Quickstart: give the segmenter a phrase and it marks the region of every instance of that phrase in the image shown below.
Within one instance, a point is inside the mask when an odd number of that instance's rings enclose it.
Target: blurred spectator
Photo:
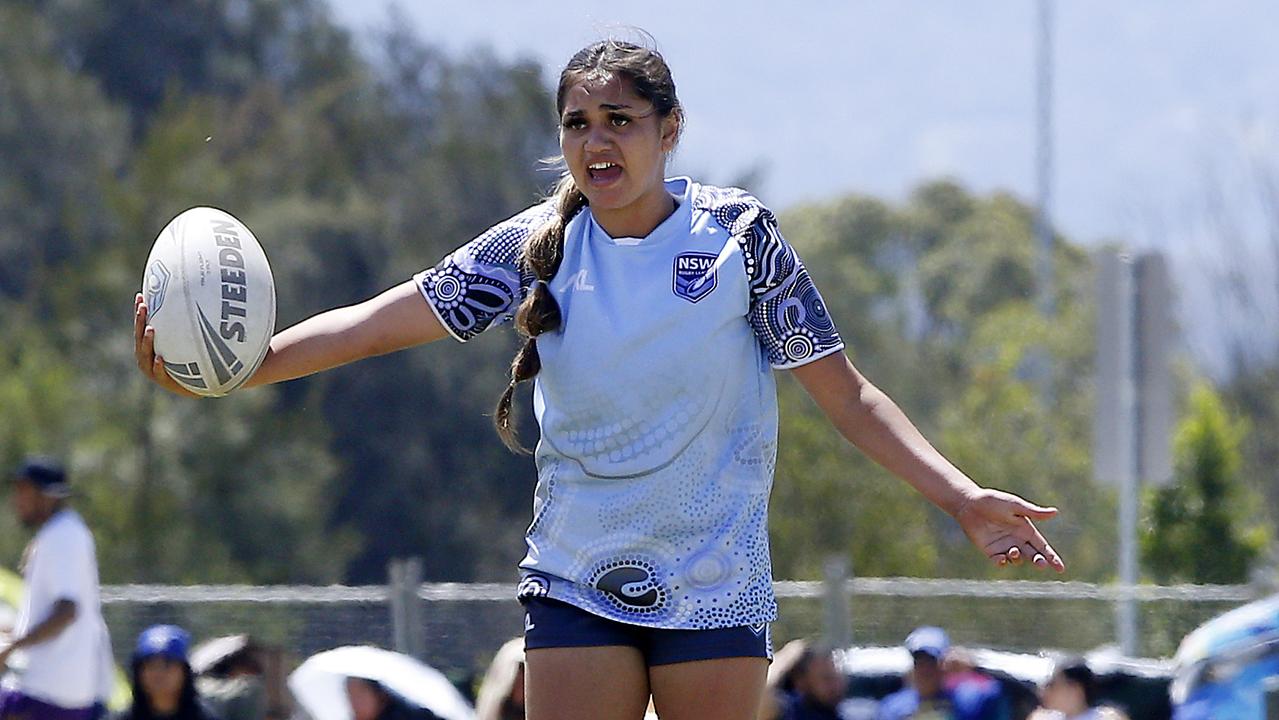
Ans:
[[[171,625],[157,625],[144,630],[139,637],[132,659],[132,705],[117,716],[117,720],[215,720],[199,701],[195,687],[194,674],[188,661],[189,635],[181,628]]]
[[[476,720],[524,720],[524,637],[517,637],[504,644],[499,650],[490,664],[481,682],[476,703]]]
[[[438,716],[429,710],[407,703],[376,681],[362,678],[348,677],[345,684],[347,697],[351,707],[353,720],[439,720]]]
[[[267,703],[263,677],[263,669],[258,650],[247,635],[235,635],[212,639],[201,644],[191,653],[191,664],[197,676],[196,687],[212,711],[222,720],[265,720]]]
[[[1011,713],[998,682],[980,673],[957,657],[953,665],[954,672],[947,673],[942,665],[950,650],[949,638],[941,628],[927,626],[915,629],[906,639],[905,647],[911,653],[913,665],[909,686],[885,698],[880,705],[878,717],[882,720],[1009,720]]]
[[[1058,663],[1052,675],[1042,690],[1042,707],[1030,716],[1036,720],[1124,720],[1125,716],[1117,710],[1100,706],[1097,693],[1097,686],[1094,674],[1082,658],[1072,658]]]
[[[757,720],[780,720],[784,698],[790,692],[793,685],[791,677],[794,669],[808,649],[808,640],[797,639],[789,642],[779,650],[776,651],[767,671],[766,685]]]
[[[0,642],[0,669],[12,661],[24,672],[6,677],[0,696],[0,718],[88,720],[101,716],[112,687],[114,665],[106,626],[101,615],[99,581],[94,540],[83,520],[68,504],[71,490],[63,467],[51,458],[34,457],[26,459],[14,473],[9,502],[21,525],[35,533],[23,556],[21,569],[25,586],[14,634]]]
[[[846,678],[835,666],[832,649],[803,640],[790,642],[776,654],[769,673],[768,690],[764,699],[760,717],[769,720],[836,720],[840,718],[839,707],[846,689]]]

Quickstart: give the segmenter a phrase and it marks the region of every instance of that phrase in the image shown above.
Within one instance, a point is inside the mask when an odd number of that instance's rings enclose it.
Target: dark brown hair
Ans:
[[[515,314],[515,327],[527,339],[512,361],[510,382],[498,401],[494,414],[494,424],[504,444],[514,452],[529,452],[519,443],[512,417],[513,396],[517,385],[536,376],[542,367],[535,338],[542,333],[557,330],[561,321],[560,309],[547,285],[557,272],[562,261],[566,227],[570,220],[587,205],[587,199],[576,186],[570,174],[566,170],[550,197],[557,213],[530,235],[522,252],[521,263],[536,279]],[[627,81],[638,96],[651,103],[659,119],[675,115],[682,122],[682,113],[669,67],[658,52],[632,43],[605,39],[582,49],[572,57],[561,73],[556,96],[557,116],[562,116],[566,95],[571,88],[588,79],[614,77]]]
[[[1058,662],[1054,672],[1054,677],[1061,677],[1080,686],[1085,698],[1085,704],[1090,708],[1097,706],[1099,701],[1097,684],[1095,676],[1085,659],[1078,657],[1071,657]]]

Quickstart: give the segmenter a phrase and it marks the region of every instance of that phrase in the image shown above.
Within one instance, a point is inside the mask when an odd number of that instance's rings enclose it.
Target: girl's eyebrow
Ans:
[[[605,103],[600,105],[601,109],[610,111],[621,110],[626,110],[633,109],[632,106],[624,104],[613,104]],[[578,109],[565,112],[565,117],[585,114],[585,110]]]
[[[635,112],[635,107],[630,105],[624,104],[603,103],[599,106],[602,111],[614,112],[624,110],[633,112],[631,114],[637,118],[644,118],[656,111],[656,108],[651,108],[645,113]],[[587,110],[577,109],[564,112],[563,119],[573,119],[585,116]]]

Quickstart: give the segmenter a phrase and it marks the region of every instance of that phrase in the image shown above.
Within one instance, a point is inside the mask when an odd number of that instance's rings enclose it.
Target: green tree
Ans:
[[[1265,526],[1254,523],[1250,494],[1243,489],[1238,473],[1241,459],[1240,447],[1248,433],[1247,422],[1232,416],[1217,393],[1207,383],[1200,383],[1190,392],[1188,413],[1179,426],[1174,440],[1175,476],[1172,485],[1151,490],[1146,496],[1146,521],[1141,540],[1142,563],[1152,578],[1159,582],[1234,583],[1247,582],[1251,564],[1259,557],[1269,538]]]
[[[1248,421],[1249,431],[1240,448],[1242,457],[1239,477],[1252,493],[1264,500],[1260,508],[1262,524],[1273,528],[1279,505],[1279,484],[1276,477],[1276,470],[1279,466],[1279,364],[1266,368],[1240,371],[1221,388],[1226,402]]]
[[[212,402],[171,398],[145,384],[133,366],[126,314],[152,240],[169,217],[192,205],[221,205],[246,221],[265,246],[276,276],[280,326],[402,282],[495,222],[532,203],[554,178],[536,162],[556,149],[547,79],[534,64],[502,62],[483,52],[453,59],[410,34],[402,21],[360,43],[331,21],[322,0],[180,0],[172,3],[12,0],[0,6],[0,225],[0,449],[7,463],[26,451],[47,450],[68,457],[83,493],[79,502],[100,534],[104,577],[109,580],[378,581],[394,555],[423,555],[432,579],[507,579],[521,551],[535,469],[496,442],[487,416],[516,344],[510,333],[496,330],[462,348],[449,341]],[[1030,208],[1007,194],[973,195],[956,182],[938,180],[920,187],[902,204],[856,195],[783,213],[782,229],[804,257],[858,365],[975,479],[1063,506],[1065,517],[1047,528],[1081,577],[1108,575],[1113,501],[1086,481],[1091,338],[1088,258],[1064,237],[1057,246],[1058,317],[1048,325],[1034,312]],[[839,438],[795,382],[778,380],[783,421],[773,512],[777,575],[813,577],[827,552],[847,554],[857,574],[985,574],[988,570],[949,521]],[[1052,357],[1052,403],[1041,401],[1036,372],[1043,357]],[[0,550],[15,558],[24,536],[0,521]],[[165,28],[159,44],[137,42]]]
[[[5,311],[32,318],[49,316],[58,300],[65,297],[58,271],[67,263],[106,244],[112,227],[103,184],[121,166],[126,146],[124,115],[104,98],[93,80],[67,69],[57,55],[55,29],[39,15],[22,6],[0,5],[0,159],[0,298],[15,301]]]
[[[1072,579],[1101,580],[1113,574],[1114,494],[1090,483],[1091,395],[1087,391],[1091,350],[1089,308],[1077,303],[1060,307],[1052,324],[1046,321],[1030,301],[1016,300],[980,317],[963,349],[964,386],[941,410],[938,444],[956,464],[982,485],[1008,490],[1062,510],[1061,517],[1042,524],[1041,529],[1069,564]],[[944,556],[947,565],[966,575],[1001,574],[970,549],[956,529],[950,532]],[[1044,351],[1052,358],[1055,389],[1051,404],[1045,404],[1040,384],[1031,370]]]
[[[252,128],[265,114],[249,115],[243,100],[185,94],[179,83],[136,141],[131,139],[122,110],[104,98],[95,79],[69,63],[80,55],[65,51],[74,29],[92,26],[97,6],[16,4],[0,5],[0,149],[10,161],[0,165],[0,343],[0,442],[5,468],[26,452],[49,452],[67,460],[80,495],[77,504],[98,533],[103,577],[108,581],[338,581],[358,543],[348,527],[332,520],[338,467],[323,418],[300,407],[281,405],[276,389],[202,404],[167,397],[145,385],[133,365],[124,308],[138,285],[145,253],[165,219],[196,203],[242,207],[274,179],[252,160],[261,147],[204,142],[215,127]],[[26,534],[4,522],[0,544],[15,561]],[[82,22],[55,23],[35,9],[58,15],[72,11]],[[103,70],[118,80],[129,74]],[[311,103],[301,113],[319,114]]]
[[[1065,513],[1044,528],[1077,577],[1100,579],[1112,573],[1114,499],[1088,482],[1092,338],[1091,269],[1085,254],[1062,237],[1058,251],[1058,313],[1049,324],[1033,306],[1033,213],[1006,193],[977,198],[952,181],[921,185],[903,207],[868,198],[852,197],[783,213],[782,230],[804,258],[858,366],[896,401],[940,449],[979,483],[1016,492],[1041,503],[1061,505]],[[971,547],[956,524],[839,439],[795,383],[781,382],[783,420],[773,504],[773,544],[779,576],[815,577],[825,553],[848,554],[858,575],[882,574],[983,576],[996,572]],[[1050,357],[1052,403],[1046,406],[1037,377]]]
[[[906,575],[925,576],[938,574],[940,553],[932,526],[936,518],[926,501],[845,442],[792,378],[779,378],[781,427],[779,434],[778,461],[770,504],[770,529],[775,577],[782,578],[820,578],[824,559],[831,553],[846,556],[857,575],[874,576]]]

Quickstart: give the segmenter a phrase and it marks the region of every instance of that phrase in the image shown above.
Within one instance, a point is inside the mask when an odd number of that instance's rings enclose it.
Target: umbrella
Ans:
[[[409,704],[426,709],[445,720],[472,720],[474,712],[459,691],[438,671],[406,655],[367,646],[348,646],[322,652],[310,657],[289,676],[288,686],[295,698],[315,720],[352,720],[352,713],[345,689],[345,678],[352,677],[374,680]]]
[[[195,648],[190,655],[189,662],[195,674],[200,675],[207,673],[219,664],[235,655],[251,648],[252,645],[248,635],[241,634],[237,635],[219,637],[205,641]]]

